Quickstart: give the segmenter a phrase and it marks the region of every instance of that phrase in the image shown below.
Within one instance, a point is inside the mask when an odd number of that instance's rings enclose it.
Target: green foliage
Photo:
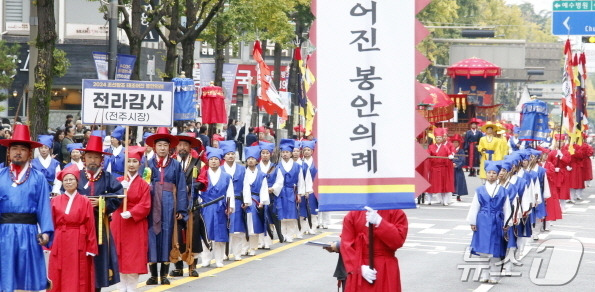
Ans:
[[[18,65],[16,62],[20,46],[17,44],[8,44],[4,41],[0,39],[0,90],[6,89],[7,90],[11,87],[14,77],[17,73],[17,69]],[[0,95],[0,100],[6,99],[7,95]]]
[[[60,77],[64,76],[67,72],[68,69],[71,65],[66,55],[66,52],[60,49],[55,48],[53,52],[54,63],[53,65],[52,72],[54,76]]]

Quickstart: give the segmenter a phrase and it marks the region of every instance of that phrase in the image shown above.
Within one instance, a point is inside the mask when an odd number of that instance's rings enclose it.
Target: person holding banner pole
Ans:
[[[260,147],[256,146],[249,146],[244,148],[247,165],[246,171],[243,184],[243,192],[244,202],[247,206],[247,232],[249,235],[249,248],[248,255],[254,256],[257,249],[260,235],[269,236],[272,232],[265,216],[265,206],[270,203],[266,174],[259,170],[257,163],[261,155]]]
[[[123,195],[123,190],[122,186],[111,173],[103,171],[101,167],[103,159],[103,155],[112,155],[102,151],[102,138],[98,136],[91,136],[85,148],[77,150],[84,151],[83,161],[85,165],[85,169],[81,171],[80,180],[77,189],[78,193],[88,196],[92,196],[91,203],[95,211],[95,223],[98,234],[97,241],[98,239],[99,253],[94,258],[96,290],[113,285],[120,282],[118,260],[113,237],[109,228],[108,215],[118,209],[121,203],[119,196]]]
[[[350,211],[344,218],[340,244],[340,251],[347,274],[347,278],[345,287],[347,292],[374,291],[401,291],[400,271],[398,261],[394,253],[403,246],[407,237],[408,229],[408,221],[405,213],[399,209],[382,210],[376,211],[366,206],[366,211]]]

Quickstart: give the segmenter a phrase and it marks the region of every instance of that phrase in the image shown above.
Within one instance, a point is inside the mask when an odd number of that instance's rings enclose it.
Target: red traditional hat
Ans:
[[[222,141],[226,140],[224,138],[224,137],[218,134],[214,134],[212,137],[213,140]]]
[[[70,174],[74,175],[78,182],[79,180],[80,182],[80,171],[77,165],[75,164],[73,164],[68,167],[64,169],[58,173],[57,178],[58,180],[63,181],[65,175]]]
[[[164,127],[159,127],[156,132],[156,133],[148,137],[146,141],[146,145],[148,145],[154,148],[155,146],[155,141],[165,139],[163,140],[167,140],[170,144],[170,148],[173,148],[177,146],[178,142],[178,138],[170,134],[168,129]]]
[[[433,134],[434,132],[434,136],[440,136],[445,137],[447,134],[447,128],[435,128]]]
[[[564,140],[565,138],[565,134],[555,134],[554,136],[555,140]]]
[[[128,151],[128,158],[134,158],[141,162],[142,158],[142,157],[145,151],[145,147],[135,146],[128,146],[127,153]]]
[[[265,128],[262,126],[254,128],[254,133],[258,133],[260,132],[265,133]]]
[[[536,150],[543,152],[542,153],[548,154],[552,151],[548,148],[546,148],[539,146],[537,146]]]
[[[201,147],[202,143],[200,140],[195,138],[195,133],[182,133],[184,134],[177,135],[176,138],[180,141],[184,141],[189,143],[191,148],[194,148]],[[190,135],[192,134],[193,136]]]
[[[82,149],[75,149],[81,151],[82,151],[86,153],[89,152],[93,152],[105,155],[112,155],[112,153],[103,152],[103,140],[100,136],[91,136],[90,135],[89,140],[86,146],[86,148]]]
[[[473,123],[480,124],[483,122],[481,119],[477,118],[473,117],[475,118],[470,119],[468,123],[469,124]]]
[[[43,144],[31,140],[30,137],[29,127],[21,124],[16,124],[14,128],[12,139],[0,139],[0,145],[7,147],[10,147],[11,144],[18,143],[28,144],[32,149],[37,148],[42,146]]]
[[[294,127],[293,126],[293,130],[296,132],[300,132],[305,133],[306,131],[306,130],[303,126],[299,125]]]
[[[457,134],[453,135],[450,139],[451,142],[457,141],[461,144],[463,143],[463,139],[461,135]]]

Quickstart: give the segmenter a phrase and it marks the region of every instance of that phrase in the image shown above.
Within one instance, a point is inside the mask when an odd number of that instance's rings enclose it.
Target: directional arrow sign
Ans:
[[[552,35],[595,35],[595,11],[577,11],[573,12],[569,11],[553,11],[552,15]]]

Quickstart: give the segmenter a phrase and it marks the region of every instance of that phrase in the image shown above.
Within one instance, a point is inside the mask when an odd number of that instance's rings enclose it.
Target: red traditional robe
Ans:
[[[347,292],[376,291],[401,291],[400,272],[397,259],[394,254],[398,248],[402,247],[406,239],[408,230],[408,222],[405,213],[401,210],[396,209],[392,210],[379,210],[378,214],[383,218],[379,226],[374,228],[374,267],[377,272],[377,278],[374,284],[370,284],[361,276],[361,265],[369,265],[368,236],[368,227],[365,226],[366,220],[366,211],[351,211],[344,217],[343,228],[341,236],[340,252],[348,275],[345,287]]]
[[[444,158],[429,158],[429,177],[430,187],[425,191],[429,193],[443,193],[454,192],[454,168],[452,160]],[[441,145],[433,144],[428,147],[427,151],[430,156],[436,156],[447,157],[452,154],[454,155],[454,150],[451,143],[442,143]]]
[[[577,144],[573,145],[574,153],[571,157],[570,167],[573,169],[570,172],[570,189],[584,189],[585,187],[584,179],[585,171],[583,167],[584,165],[584,159],[591,159],[587,157],[586,149]]]
[[[593,148],[587,143],[583,143],[582,148],[584,148],[585,154],[585,159],[583,160],[584,164],[583,166],[584,172],[584,179],[585,181],[589,181],[593,179],[592,169],[592,165],[591,156],[593,156]]]
[[[562,218],[562,212],[561,207],[559,201],[559,195],[558,197],[559,192],[555,192],[553,188],[556,188],[556,182],[555,182],[549,178],[556,177],[557,173],[555,172],[555,168],[553,164],[548,160],[550,160],[548,155],[548,159],[543,166],[546,170],[546,174],[548,178],[548,182],[549,184],[551,196],[546,199],[546,221],[555,221]]]
[[[53,289],[49,291],[95,291],[95,277],[93,261],[93,257],[86,253],[90,253],[94,255],[98,254],[95,224],[93,210],[90,200],[83,195],[75,194],[68,214],[65,213],[69,201],[69,197],[65,193],[52,199],[51,203],[52,207],[52,211],[55,228],[54,239],[49,260],[49,278],[53,284]]]
[[[123,219],[121,215],[123,211],[123,203],[112,215],[112,219],[110,226],[115,242],[119,265],[119,272],[123,274],[147,274],[148,252],[148,223],[147,218],[151,209],[151,205],[150,186],[138,174],[132,181],[127,192],[127,210],[131,213],[132,217],[128,219]],[[122,181],[124,177],[119,177],[118,180]]]
[[[562,152],[563,154],[562,158],[558,158],[557,154],[559,150],[552,150],[550,154],[548,155],[547,162],[551,164],[554,169],[554,172],[548,172],[548,181],[550,184],[550,190],[552,197],[556,197],[562,200],[570,200],[570,174],[567,170],[567,166],[569,166],[571,159],[571,155],[565,148]],[[559,168],[559,172],[555,172],[555,168]]]

